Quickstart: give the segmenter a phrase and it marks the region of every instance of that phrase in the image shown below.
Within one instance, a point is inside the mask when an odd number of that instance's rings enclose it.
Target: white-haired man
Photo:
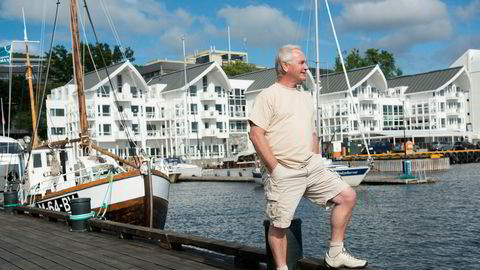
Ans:
[[[317,138],[314,127],[314,108],[312,99],[309,93],[297,90],[297,86],[306,80],[308,67],[306,63],[304,54],[298,46],[286,45],[278,50],[276,61],[277,82],[260,93],[256,98],[249,119],[251,127],[250,138],[257,152],[264,162],[270,174],[265,183],[265,192],[267,201],[266,212],[270,222],[268,239],[277,268],[281,270],[287,270],[287,241],[285,229],[289,227],[296,208],[303,195],[315,203],[325,206],[329,204],[334,205],[331,217],[331,240],[325,256],[325,263],[331,267],[364,268],[368,261],[355,258],[344,248],[343,244],[345,231],[356,203],[356,193],[349,185],[342,181],[339,175],[325,167],[324,160],[318,152]]]

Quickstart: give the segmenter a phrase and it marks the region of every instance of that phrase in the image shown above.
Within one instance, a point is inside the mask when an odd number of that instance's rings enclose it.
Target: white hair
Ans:
[[[282,66],[283,63],[290,63],[293,59],[293,50],[301,50],[300,46],[289,44],[281,47],[277,52],[275,63],[276,72],[277,76],[277,80],[283,77],[286,73]]]

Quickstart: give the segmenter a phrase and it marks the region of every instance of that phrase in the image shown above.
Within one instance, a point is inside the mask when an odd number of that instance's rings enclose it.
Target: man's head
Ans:
[[[293,45],[285,45],[279,49],[277,53],[275,66],[277,75],[277,81],[284,83],[291,86],[294,86],[306,80],[306,74],[308,67],[305,61],[305,57],[299,46]]]

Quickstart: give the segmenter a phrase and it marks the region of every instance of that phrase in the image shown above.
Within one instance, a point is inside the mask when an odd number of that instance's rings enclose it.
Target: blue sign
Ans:
[[[10,61],[10,57],[11,45],[7,45],[7,46],[0,47],[0,63],[9,63]]]

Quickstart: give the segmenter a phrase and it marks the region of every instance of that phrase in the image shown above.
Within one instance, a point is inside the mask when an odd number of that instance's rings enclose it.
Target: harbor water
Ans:
[[[353,254],[367,258],[371,266],[378,269],[480,269],[480,172],[477,164],[452,165],[448,171],[427,174],[437,180],[436,184],[414,185],[360,186],[356,188],[357,194],[357,204],[347,235],[346,244]],[[259,247],[265,247],[263,221],[265,217],[263,188],[251,183],[190,182],[171,185],[170,192],[170,206],[166,229],[212,238],[226,240]],[[330,211],[319,207],[304,199],[297,208],[296,217],[303,219],[302,226],[304,252],[306,256],[323,257],[330,233],[329,218]]]

